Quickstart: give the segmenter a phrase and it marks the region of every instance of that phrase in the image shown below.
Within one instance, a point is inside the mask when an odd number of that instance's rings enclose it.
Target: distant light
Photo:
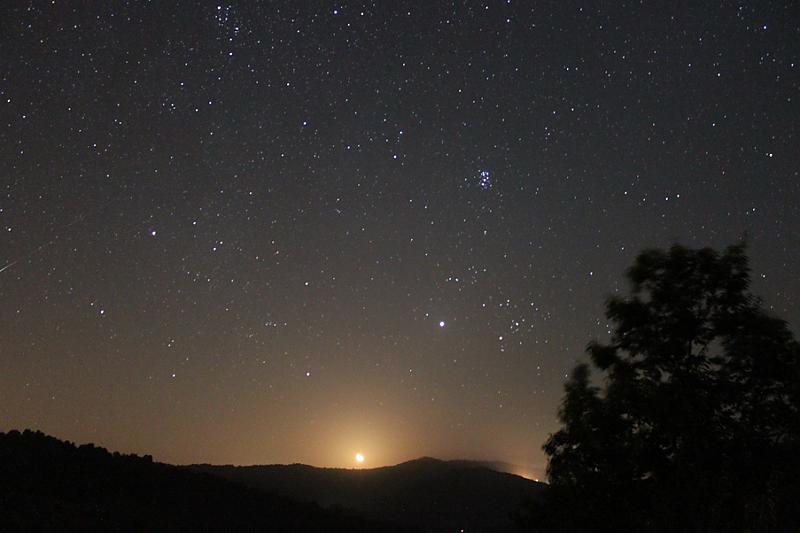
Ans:
[[[440,328],[444,328],[446,325],[445,320],[444,322],[443,320],[439,322],[439,326]]]
[[[355,456],[355,461],[360,464],[361,462],[362,464],[365,460],[365,459],[364,455],[360,453],[356,453]]]

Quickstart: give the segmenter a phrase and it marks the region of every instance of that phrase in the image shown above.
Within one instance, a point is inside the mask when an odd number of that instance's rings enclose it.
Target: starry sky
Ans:
[[[391,464],[424,455],[509,461],[538,477],[546,461],[539,447],[557,426],[556,413],[567,375],[590,340],[608,335],[603,299],[627,288],[622,274],[642,248],[680,244],[721,247],[748,236],[756,293],[796,330],[800,320],[800,131],[800,16],[793,2],[372,1],[359,3],[312,0],[299,2],[12,2],[0,19],[0,429],[34,427],[63,438],[180,463],[304,463],[354,467],[354,453],[364,453],[366,466]]]

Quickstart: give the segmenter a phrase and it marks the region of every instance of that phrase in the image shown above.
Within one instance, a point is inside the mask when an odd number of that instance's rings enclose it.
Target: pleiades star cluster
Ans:
[[[535,478],[543,474],[542,442],[558,427],[556,415],[566,377],[590,340],[609,335],[603,307],[606,296],[628,290],[622,275],[641,249],[679,244],[721,247],[747,238],[755,288],[770,309],[796,327],[800,320],[800,143],[800,15],[793,2],[643,2],[421,1],[313,2],[10,1],[0,20],[0,429],[33,427],[64,438],[176,462],[251,463],[297,462],[353,467],[356,452],[372,467],[424,455],[508,461]]]

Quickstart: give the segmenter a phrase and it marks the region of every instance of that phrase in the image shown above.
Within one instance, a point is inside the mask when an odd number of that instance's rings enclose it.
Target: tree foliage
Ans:
[[[794,495],[800,493],[800,350],[787,324],[763,311],[762,302],[749,291],[750,277],[744,245],[733,245],[720,254],[710,248],[695,250],[675,245],[667,251],[651,250],[641,253],[627,273],[631,286],[630,296],[609,298],[605,312],[614,329],[608,343],[592,342],[587,350],[601,387],[593,382],[590,364],[579,364],[574,370],[558,415],[563,427],[548,439],[543,448],[549,457],[548,475],[552,490],[534,515],[540,529],[568,531],[800,531],[800,520]]]

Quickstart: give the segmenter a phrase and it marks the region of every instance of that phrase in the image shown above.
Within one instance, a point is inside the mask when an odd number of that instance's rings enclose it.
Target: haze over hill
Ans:
[[[191,471],[210,473],[255,488],[287,496],[301,502],[313,502],[326,507],[349,509],[367,518],[384,520],[429,531],[507,531],[513,529],[512,514],[519,511],[525,501],[539,496],[546,485],[519,476],[491,469],[492,464],[498,468],[513,468],[513,465],[474,461],[446,461],[426,457],[392,466],[369,469],[318,468],[299,464],[238,467],[234,466],[191,465]]]

